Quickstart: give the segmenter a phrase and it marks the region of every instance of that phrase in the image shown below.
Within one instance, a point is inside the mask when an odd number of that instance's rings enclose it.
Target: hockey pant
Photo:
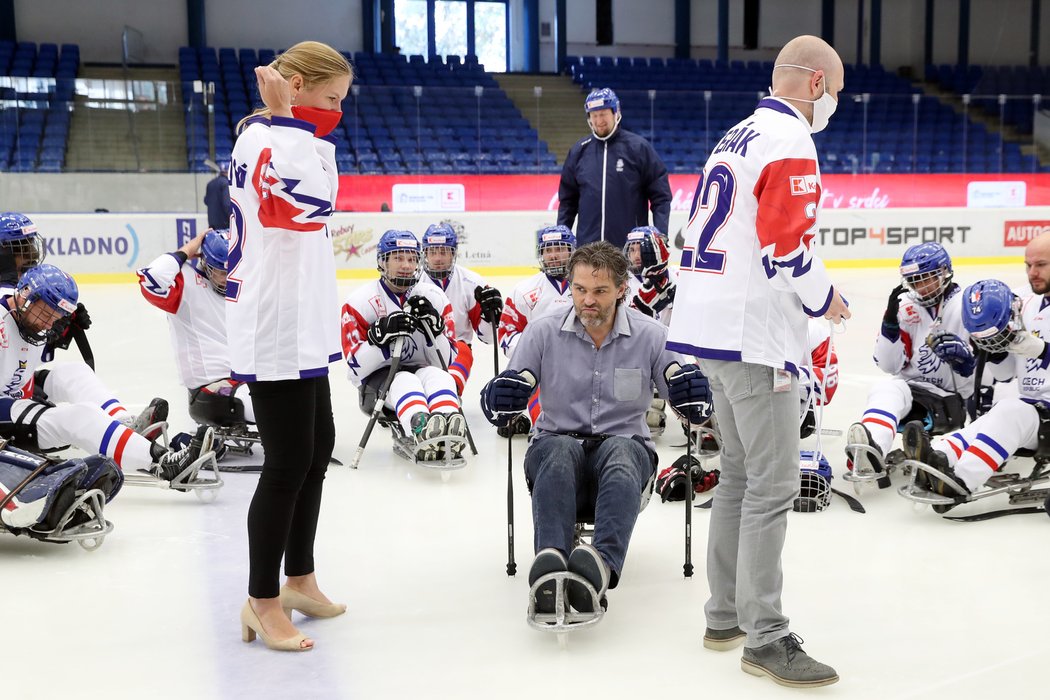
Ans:
[[[407,436],[412,434],[410,421],[413,415],[419,412],[429,413],[454,413],[459,411],[461,406],[459,395],[456,390],[456,384],[451,374],[437,367],[427,366],[412,370],[398,371],[391,383],[384,406],[393,409]]]
[[[189,415],[196,423],[222,427],[228,427],[247,423],[255,424],[255,417],[250,397],[247,391],[238,396],[238,390],[245,383],[227,378],[189,390]]]
[[[8,498],[45,460],[20,450],[7,448],[0,451],[0,502],[6,501],[0,511],[0,519],[5,527],[12,529],[31,528],[41,525],[43,530],[53,530],[61,517],[71,504],[77,491],[99,487],[108,502],[118,492],[123,480],[122,474],[109,459],[96,455],[85,458],[75,458],[47,466],[12,496]]]
[[[997,402],[988,412],[962,429],[933,440],[933,448],[945,453],[956,474],[972,492],[980,487],[1019,449],[1037,450],[1041,443],[1050,443],[1050,435],[1045,435],[1040,440],[1040,432],[1049,433],[1050,413],[1019,398],[1008,398]]]
[[[35,375],[35,387],[44,393],[44,398],[53,403],[84,403],[98,406],[109,416],[122,422],[131,421],[134,417],[102,382],[91,368],[82,362],[63,362],[54,364],[45,369],[39,370]],[[39,398],[35,393],[33,398]]]
[[[28,399],[1,398],[0,403],[0,433],[27,449],[49,450],[72,445],[90,454],[100,454],[111,459],[122,469],[145,469],[153,463],[149,441],[109,416],[97,406],[88,403],[64,404],[52,406]]]
[[[932,432],[937,435],[961,427],[965,421],[965,402],[957,393],[942,397],[920,387],[914,386],[901,379],[888,379],[876,383],[869,394],[867,406],[861,421],[871,434],[873,441],[882,451],[883,456],[889,452],[900,423],[931,416],[933,421]]]

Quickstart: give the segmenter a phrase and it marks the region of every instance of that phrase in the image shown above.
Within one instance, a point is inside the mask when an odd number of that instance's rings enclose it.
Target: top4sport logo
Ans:
[[[124,266],[130,269],[134,269],[139,256],[140,248],[139,236],[130,224],[124,224],[124,231],[119,233],[83,234],[68,235],[61,233],[49,235],[43,239],[47,257],[95,257],[110,256],[120,259]]]

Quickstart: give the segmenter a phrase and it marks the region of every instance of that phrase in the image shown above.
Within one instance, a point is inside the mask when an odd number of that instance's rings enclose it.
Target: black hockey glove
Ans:
[[[990,410],[994,402],[994,386],[983,385],[976,388],[972,395],[966,399],[967,412],[971,420],[975,420]]]
[[[929,336],[926,341],[935,355],[950,365],[955,372],[964,377],[972,376],[976,363],[976,359],[968,343],[950,332],[941,332]]]
[[[486,418],[491,424],[501,427],[508,424],[514,417],[527,409],[529,399],[536,384],[535,377],[528,371],[518,373],[507,369],[489,381],[481,390],[482,408]]]
[[[386,347],[399,337],[410,337],[416,329],[416,323],[412,317],[402,311],[396,311],[388,315],[379,318],[370,325],[367,334],[368,342],[377,347]]]
[[[416,323],[417,328],[423,332],[431,341],[440,336],[445,330],[445,321],[429,300],[423,296],[415,296],[408,299],[405,306],[405,311],[412,316]]]
[[[52,348],[68,349],[77,330],[87,330],[92,324],[91,318],[86,308],[82,303],[78,303],[77,307],[72,314],[58,319],[54,322],[48,335],[48,343]]]
[[[687,419],[690,424],[700,424],[710,416],[713,411],[710,387],[707,379],[702,373],[697,365],[692,363],[680,367],[675,364],[669,366],[665,372],[665,378],[667,382],[669,391],[669,402],[677,414]]]
[[[474,291],[474,295],[475,299],[481,308],[481,317],[486,321],[492,323],[498,323],[502,313],[503,305],[503,299],[499,290],[489,286],[477,286]]]
[[[894,288],[889,297],[881,328],[882,335],[892,342],[896,342],[900,336],[900,330],[898,317],[900,306],[900,296],[905,290],[903,285],[899,285]]]

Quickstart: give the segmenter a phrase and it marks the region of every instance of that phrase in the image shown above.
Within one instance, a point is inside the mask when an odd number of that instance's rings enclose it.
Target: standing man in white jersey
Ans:
[[[425,275],[420,278],[420,284],[431,284],[442,290],[450,301],[455,328],[454,357],[447,370],[454,378],[458,393],[462,394],[473,365],[472,342],[475,336],[486,344],[493,344],[493,324],[499,323],[503,308],[503,300],[499,290],[487,284],[476,272],[457,263],[458,237],[454,229],[447,223],[438,223],[428,227],[422,238],[422,265]]]
[[[817,37],[803,35],[789,42],[778,55],[772,75],[772,97],[761,100],[755,112],[730,130],[713,150],[697,186],[686,236],[668,348],[700,359],[700,368],[710,381],[722,437],[721,482],[715,496],[708,542],[708,577],[712,595],[706,605],[705,648],[721,650],[735,649],[746,636],[741,669],[792,687],[816,687],[838,681],[835,670],[807,656],[781,609],[782,574],[781,563],[787,515],[798,492],[799,448],[798,369],[807,354],[808,318],[821,316],[836,322],[851,315],[812,247],[821,190],[816,151],[810,134],[823,130],[835,108],[845,72],[835,49]]]
[[[1027,245],[1025,259],[1031,293],[1018,297],[1003,283],[996,280],[983,280],[965,289],[962,295],[962,320],[975,344],[990,355],[984,371],[997,381],[1017,380],[1018,396],[1003,399],[963,429],[930,441],[920,422],[907,423],[904,432],[904,449],[907,456],[936,468],[970,492],[976,491],[1020,448],[1035,449],[1040,446],[1041,434],[1050,423],[1050,347],[1044,339],[1050,338],[1050,234],[1042,234]],[[930,491],[967,500],[943,482],[920,472],[919,478]]]

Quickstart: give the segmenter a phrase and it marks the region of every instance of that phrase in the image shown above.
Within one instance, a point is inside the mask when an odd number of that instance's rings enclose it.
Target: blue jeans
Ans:
[[[542,435],[533,440],[525,455],[526,478],[532,497],[535,551],[553,547],[567,555],[572,548],[574,527],[578,516],[594,515],[593,544],[611,570],[610,588],[615,587],[623,567],[628,545],[640,508],[643,490],[655,471],[655,465],[648,449],[641,442],[628,438],[612,436],[599,443],[588,443],[586,448],[580,439],[565,435]]]

